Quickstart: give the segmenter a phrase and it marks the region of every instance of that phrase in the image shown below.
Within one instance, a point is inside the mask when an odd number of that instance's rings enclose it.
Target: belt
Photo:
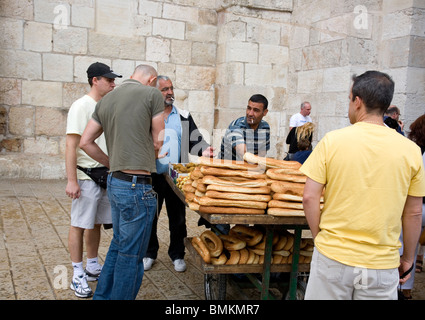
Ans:
[[[120,171],[115,171],[113,172],[112,173],[112,177],[122,180],[130,182],[133,182],[133,177],[137,177],[136,183],[141,184],[152,184],[152,180],[151,176],[147,175],[135,175],[124,173]]]

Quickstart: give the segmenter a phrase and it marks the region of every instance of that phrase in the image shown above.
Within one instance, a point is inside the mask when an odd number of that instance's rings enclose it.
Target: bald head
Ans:
[[[129,78],[136,80],[140,82],[144,85],[156,87],[157,73],[157,71],[152,66],[148,65],[141,64],[136,67],[134,71],[132,76]]]

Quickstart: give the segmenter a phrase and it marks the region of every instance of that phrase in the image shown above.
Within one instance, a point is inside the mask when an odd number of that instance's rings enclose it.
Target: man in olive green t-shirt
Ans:
[[[147,65],[138,65],[130,79],[124,81],[120,86],[100,100],[81,138],[80,148],[93,158],[109,168],[110,172],[108,179],[108,195],[111,205],[113,228],[114,234],[93,299],[102,299],[125,300],[135,299],[140,287],[144,273],[143,260],[149,240],[153,220],[156,210],[156,200],[155,193],[152,189],[150,173],[156,171],[156,165],[155,160],[162,145],[162,138],[164,127],[163,114],[164,106],[162,94],[155,88],[157,73],[155,69]],[[94,141],[103,132],[105,136],[109,157],[98,148]]]

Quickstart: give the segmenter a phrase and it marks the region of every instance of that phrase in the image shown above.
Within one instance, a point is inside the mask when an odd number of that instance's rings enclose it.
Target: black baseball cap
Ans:
[[[87,70],[88,79],[89,78],[98,77],[100,76],[113,79],[118,77],[122,79],[122,75],[115,73],[110,67],[105,64],[98,62],[91,64]]]

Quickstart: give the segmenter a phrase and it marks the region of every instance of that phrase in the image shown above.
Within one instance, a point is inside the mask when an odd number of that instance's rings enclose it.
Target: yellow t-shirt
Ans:
[[[417,145],[392,129],[368,123],[360,122],[346,128],[328,133],[318,144],[300,170],[313,180],[325,185],[325,201],[319,224],[320,231],[315,239],[316,248],[327,257],[347,265],[378,269],[387,269],[399,267],[399,238],[401,230],[401,217],[407,195],[422,197],[425,193],[424,169],[420,149]]]
[[[66,134],[73,134],[82,135],[86,126],[88,122],[91,118],[96,106],[97,102],[93,98],[88,95],[84,95],[84,96],[74,102],[71,106],[68,113],[67,122],[67,127]],[[92,168],[104,166],[98,162],[89,157],[84,151],[77,147],[77,165],[78,165],[84,168]],[[107,154],[107,150],[105,138],[103,132],[95,141],[103,151]],[[89,180],[90,178],[80,170],[76,169],[77,171],[77,179],[82,180]]]

